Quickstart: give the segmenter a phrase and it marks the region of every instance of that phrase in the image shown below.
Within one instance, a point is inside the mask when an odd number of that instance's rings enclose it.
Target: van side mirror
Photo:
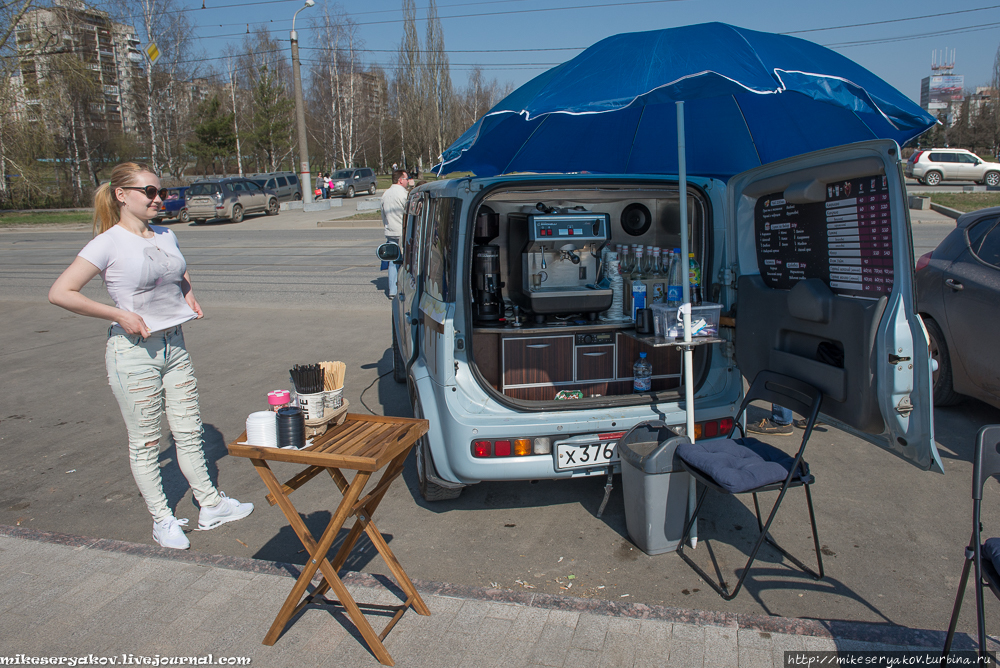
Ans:
[[[377,250],[377,255],[380,260],[393,262],[401,265],[402,259],[400,247],[396,243],[388,242],[379,246]]]

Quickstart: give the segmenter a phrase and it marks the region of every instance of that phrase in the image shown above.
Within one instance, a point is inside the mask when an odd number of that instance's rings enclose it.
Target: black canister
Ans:
[[[277,442],[279,448],[295,447],[300,449],[305,446],[305,429],[303,413],[299,407],[286,406],[278,410],[276,416]]]
[[[636,332],[645,335],[652,335],[654,332],[654,327],[652,310],[648,308],[644,308],[636,310],[635,324]]]

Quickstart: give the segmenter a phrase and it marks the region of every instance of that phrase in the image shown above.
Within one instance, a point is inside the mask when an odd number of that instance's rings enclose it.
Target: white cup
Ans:
[[[298,404],[303,413],[304,420],[316,420],[324,418],[325,402],[325,392],[310,394],[299,394],[297,397]]]

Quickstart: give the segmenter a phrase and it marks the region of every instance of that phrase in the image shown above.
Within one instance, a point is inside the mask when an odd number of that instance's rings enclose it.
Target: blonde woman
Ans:
[[[94,237],[55,282],[48,293],[50,302],[77,314],[110,320],[105,360],[110,383],[128,430],[131,471],[154,521],[152,538],[165,548],[186,549],[191,545],[182,528],[189,520],[175,518],[162,488],[159,461],[160,419],[165,412],[176,447],[176,459],[199,504],[199,530],[206,530],[249,516],[254,505],[235,501],[216,489],[209,477],[202,447],[203,432],[196,381],[192,364],[184,344],[181,324],[204,315],[193,294],[190,279],[174,233],[166,227],[150,225],[165,194],[156,175],[145,165],[129,162],[114,167],[110,181],[95,192]],[[83,295],[80,290],[100,273],[115,306],[101,304]]]

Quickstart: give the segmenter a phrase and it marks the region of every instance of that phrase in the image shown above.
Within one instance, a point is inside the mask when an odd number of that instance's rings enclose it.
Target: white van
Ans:
[[[675,177],[573,174],[461,178],[427,183],[410,192],[400,249],[391,243],[379,248],[380,257],[398,262],[398,296],[393,303],[394,378],[408,385],[415,416],[429,419],[431,429],[415,450],[420,488],[427,501],[455,498],[464,486],[487,480],[553,479],[605,474],[619,466],[615,442],[638,422],[659,418],[683,433],[685,418],[680,352],[672,345],[652,345],[612,312],[597,274],[604,244],[637,244],[665,248],[680,246],[679,193]],[[912,244],[898,144],[884,140],[842,146],[762,166],[725,181],[709,176],[690,175],[687,194],[690,246],[702,268],[704,300],[720,303],[730,326],[719,327],[721,342],[697,347],[694,357],[696,437],[725,437],[741,400],[743,383],[765,368],[799,378],[824,391],[823,420],[891,451],[925,469],[943,470],[934,444],[928,335],[914,309]],[[654,367],[651,392],[633,393],[632,367],[642,351]]]

